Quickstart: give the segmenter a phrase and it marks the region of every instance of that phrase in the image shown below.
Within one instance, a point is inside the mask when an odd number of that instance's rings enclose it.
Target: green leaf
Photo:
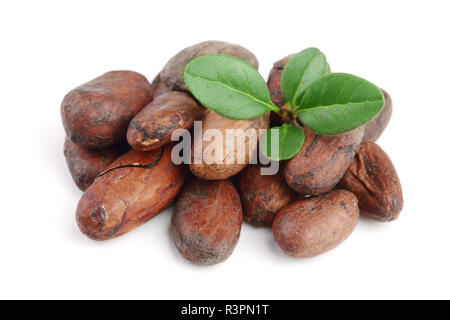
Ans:
[[[328,70],[328,65],[324,54],[316,48],[309,48],[302,51],[290,59],[284,68],[281,77],[281,88],[284,96],[291,106],[298,106],[298,99],[301,93],[308,83],[326,74]]]
[[[270,110],[279,112],[278,108],[272,103],[267,85],[262,77],[255,68],[245,61],[228,55],[213,54],[201,56],[193,60],[186,66],[184,76],[186,85],[193,95],[206,107],[227,118],[238,120],[252,119],[260,116]]]
[[[339,135],[362,126],[374,118],[380,112],[384,105],[384,98],[380,89],[376,86],[368,81],[353,75],[341,73],[332,73],[321,77],[313,82],[308,86],[300,97],[299,106],[295,110],[297,115],[304,125],[317,134],[322,135]]]
[[[263,136],[260,141],[260,150],[263,155],[269,159],[272,160],[278,161],[290,159],[298,153],[303,145],[305,138],[305,134],[302,128],[286,123],[279,127],[274,127],[268,130]]]

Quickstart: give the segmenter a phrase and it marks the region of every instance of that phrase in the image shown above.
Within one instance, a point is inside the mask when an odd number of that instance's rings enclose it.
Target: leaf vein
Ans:
[[[191,77],[204,80],[205,81],[223,86],[230,90],[241,94],[247,96],[256,102],[257,102],[267,107],[271,110],[278,112],[278,108],[275,106],[265,102],[255,97],[250,94],[240,90],[236,89],[225,84],[220,82],[211,80],[200,76],[198,76],[188,73]]]
[[[298,110],[299,113],[317,109],[326,109],[338,106],[348,107],[346,106],[351,105],[356,105],[368,103],[372,103],[377,102],[382,100],[366,100],[368,101],[356,102],[351,102],[344,104],[336,104],[320,106],[316,106],[308,108],[306,108]]]
[[[301,77],[296,90],[295,90],[294,94],[292,98],[292,102],[290,103],[294,104],[295,97],[297,96],[299,91],[302,84],[303,78],[304,78],[307,71],[310,66],[315,58],[317,57],[319,53],[317,51],[314,56],[309,62],[304,70],[304,71]]]

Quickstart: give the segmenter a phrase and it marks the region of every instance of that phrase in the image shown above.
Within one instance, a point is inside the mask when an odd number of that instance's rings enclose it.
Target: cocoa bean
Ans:
[[[127,140],[131,147],[140,151],[149,151],[158,148],[171,141],[172,133],[177,129],[189,129],[193,124],[194,120],[201,115],[201,109],[194,100],[187,95],[180,92],[172,91],[163,94],[157,97],[149,104],[145,107],[135,116],[131,122],[127,132]]]
[[[395,220],[399,215],[403,207],[403,199],[400,181],[395,169],[389,157],[377,144],[370,142],[363,142],[355,157],[338,186],[340,188],[348,190],[355,194],[359,201],[359,207],[362,214],[375,220],[385,222]]]
[[[357,203],[357,198],[350,192],[343,190],[337,190],[320,196],[297,201],[289,205],[281,210],[275,219],[273,225],[273,231],[275,240],[285,253],[294,257],[313,257],[335,248],[345,240],[353,231],[358,221],[359,215],[359,211]]]
[[[296,193],[289,188],[280,171],[275,175],[261,175],[261,165],[250,165],[239,174],[238,187],[242,202],[244,215],[244,219],[248,222],[255,225],[266,225],[271,226],[278,211],[290,203],[297,199]]]
[[[195,162],[195,152],[192,153],[193,159],[189,167],[192,173],[198,177],[207,180],[216,180],[229,178],[243,170],[257,151],[257,141],[261,133],[259,129],[268,129],[269,123],[269,113],[257,118],[250,120],[232,120],[221,116],[210,110],[205,110],[202,120],[202,136],[196,136],[194,139],[194,145],[202,145],[201,155],[203,155],[201,161]],[[248,130],[254,129],[248,137],[244,138],[243,145],[236,141],[232,150],[227,151],[226,133],[227,129],[240,130],[245,133]],[[202,141],[205,131],[216,128],[223,138],[221,146],[221,150],[215,150],[218,143],[213,139],[210,141]],[[204,152],[209,149],[215,149],[210,153]],[[246,149],[243,153],[240,151]]]
[[[386,91],[382,90],[384,96],[385,102],[384,106],[381,112],[372,120],[365,126],[365,133],[362,141],[366,141],[375,142],[379,138],[387,126],[391,117],[392,113],[392,101],[390,95]]]
[[[301,194],[318,195],[329,191],[333,189],[342,177],[353,159],[355,154],[359,147],[364,133],[364,128],[360,128],[345,134],[338,136],[320,136],[315,134],[310,130],[305,127],[305,141],[301,151],[286,163],[283,173],[287,183],[293,189]]]
[[[161,80],[170,90],[186,91],[188,90],[184,82],[184,71],[187,64],[192,60],[200,56],[208,54],[227,54],[247,61],[252,64],[256,68],[258,68],[258,60],[249,50],[241,46],[221,41],[205,41],[186,48],[181,51],[169,60],[161,72]]]
[[[84,191],[91,185],[94,180],[102,171],[104,169],[117,158],[128,150],[130,148],[125,145],[118,145],[96,150],[89,149],[78,145],[71,141],[70,139],[66,138],[64,145],[64,153],[68,167],[72,177],[78,188]]]
[[[131,150],[116,160],[101,173],[83,195],[77,207],[76,220],[81,231],[90,238],[97,240],[105,240],[120,236],[146,222],[169,205],[178,193],[184,182],[184,168],[173,164],[171,160],[171,148],[169,144],[159,149],[148,152],[140,152]]]
[[[171,227],[173,238],[176,246],[180,253],[187,259],[197,264],[210,265],[218,263],[223,261],[229,257],[233,251],[239,239],[242,222],[242,210],[239,196],[233,185],[229,180],[213,181],[205,181],[197,178],[184,187],[177,200],[172,218]]]
[[[84,147],[98,149],[119,143],[123,141],[130,121],[141,109],[152,100],[152,89],[146,78],[140,74],[130,71],[111,71],[70,91],[64,98],[61,107],[62,120],[67,136],[74,142]]]

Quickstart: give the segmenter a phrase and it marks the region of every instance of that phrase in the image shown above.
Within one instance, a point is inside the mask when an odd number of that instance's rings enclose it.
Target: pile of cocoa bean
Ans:
[[[173,240],[180,253],[194,263],[210,265],[222,262],[230,256],[238,241],[243,220],[254,225],[272,227],[275,240],[285,253],[295,257],[313,257],[336,247],[352,233],[361,214],[371,219],[386,222],[397,218],[403,206],[402,191],[397,173],[389,157],[375,142],[388,124],[392,111],[391,97],[384,91],[385,105],[381,113],[365,126],[340,136],[318,136],[305,127],[306,137],[302,150],[291,159],[280,163],[280,171],[275,175],[261,175],[261,164],[247,165],[257,148],[246,140],[245,164],[228,163],[225,158],[231,155],[224,152],[223,163],[211,163],[203,159],[201,163],[175,164],[171,160],[172,140],[178,129],[191,129],[195,120],[202,120],[202,131],[212,128],[225,132],[226,129],[267,129],[281,120],[273,113],[251,120],[229,120],[203,107],[187,90],[183,76],[186,64],[198,56],[214,53],[226,54],[244,59],[258,69],[258,61],[253,53],[241,46],[218,41],[207,41],[184,49],[173,57],[151,83],[141,74],[130,71],[111,71],[72,90],[64,97],[61,107],[62,120],[67,136],[64,147],[64,152],[70,172],[77,186],[84,191],[76,211],[76,220],[82,233],[94,240],[107,240],[124,234],[141,225],[175,202],[171,225]],[[280,86],[281,73],[291,55],[275,63],[267,81],[273,101],[279,108],[285,104]],[[209,147],[203,141],[202,149]]]

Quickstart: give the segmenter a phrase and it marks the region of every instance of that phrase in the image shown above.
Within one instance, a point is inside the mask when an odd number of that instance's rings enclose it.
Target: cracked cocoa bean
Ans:
[[[365,133],[362,141],[366,141],[375,142],[379,138],[387,126],[391,117],[392,113],[392,99],[386,91],[382,90],[384,96],[385,102],[384,106],[381,112],[372,120],[365,126]]]
[[[185,174],[184,168],[173,164],[171,160],[171,147],[167,145],[159,149],[148,152],[140,152],[131,150],[116,160],[101,173],[83,195],[77,207],[76,218],[80,230],[91,239],[98,240],[106,240],[122,235],[146,222],[168,206],[176,196],[183,185]]]
[[[146,78],[140,74],[130,71],[111,71],[70,91],[64,98],[61,107],[62,120],[67,136],[75,143],[88,148],[98,149],[117,144],[123,141],[130,121],[141,109],[152,100],[152,89]]]
[[[205,41],[186,48],[181,51],[169,60],[161,72],[161,80],[170,90],[187,91],[188,90],[184,82],[184,71],[187,64],[192,60],[200,56],[208,54],[227,54],[247,61],[253,65],[257,70],[258,66],[258,61],[254,54],[247,49],[241,46],[221,41]]]
[[[364,128],[360,128],[345,134],[338,136],[320,136],[315,134],[310,130],[305,127],[305,141],[301,151],[286,163],[283,173],[287,183],[293,189],[301,194],[312,195],[318,195],[329,191],[333,189],[342,177],[353,159],[355,154],[359,147],[364,133]]]
[[[78,188],[84,191],[91,185],[94,180],[102,171],[104,169],[117,158],[128,150],[130,148],[125,145],[119,145],[95,150],[86,148],[78,145],[71,141],[70,139],[66,138],[64,146],[64,153],[70,173],[74,181]]]
[[[250,165],[241,172],[238,182],[238,187],[243,207],[244,219],[248,222],[255,225],[264,225],[271,226],[278,211],[290,203],[297,199],[296,193],[289,188],[280,171],[275,175],[261,175],[261,165]]]
[[[192,173],[198,177],[207,180],[217,180],[229,178],[243,170],[257,151],[258,139],[261,134],[260,129],[268,129],[269,125],[269,113],[257,118],[250,120],[232,120],[221,116],[210,110],[206,110],[203,115],[202,122],[202,135],[194,136],[194,145],[201,145],[203,149],[198,152],[197,156],[202,158],[196,160],[196,154],[195,149],[192,155],[192,162],[189,166]],[[223,139],[222,143],[216,141],[214,137],[211,137],[210,141],[201,141],[206,137],[205,132],[214,129],[218,131]],[[229,139],[228,144],[230,150],[226,150],[227,144],[227,129],[235,131],[238,137],[235,141],[234,148],[231,148],[232,139]],[[244,133],[248,130],[249,135],[245,137],[240,133]]]
[[[205,265],[212,265],[223,261],[231,255],[238,241],[242,224],[242,209],[238,193],[229,180],[207,181],[196,178],[184,187],[177,200],[172,218],[171,229],[175,245],[181,254],[187,259],[195,263]]]
[[[297,201],[289,205],[281,210],[275,219],[273,225],[273,231],[275,240],[285,253],[294,257],[313,257],[335,248],[345,240],[353,231],[358,221],[359,215],[359,211],[356,196],[350,192],[343,190],[338,190],[319,196]]]
[[[395,169],[389,157],[377,144],[370,142],[363,142],[355,157],[338,186],[340,188],[348,190],[355,194],[359,201],[359,207],[362,214],[378,221],[386,222],[394,220],[398,217],[403,207],[403,199],[400,181]]]
[[[172,91],[163,94],[157,97],[149,104],[140,111],[132,120],[127,132],[127,141],[133,149],[141,151],[149,151],[158,148],[171,141],[172,133],[178,129],[188,129],[192,127],[194,120],[200,117],[201,113],[200,106],[191,98],[187,95],[180,92]]]

